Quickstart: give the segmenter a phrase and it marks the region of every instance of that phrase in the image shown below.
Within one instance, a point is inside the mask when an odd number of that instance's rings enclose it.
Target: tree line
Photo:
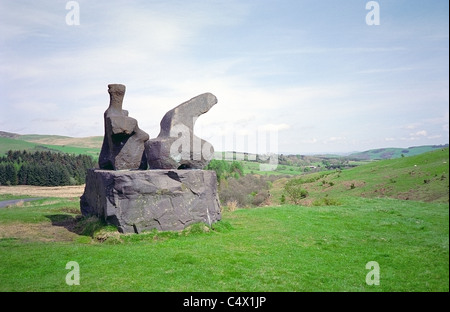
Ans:
[[[95,167],[96,163],[92,157],[87,155],[79,155],[41,151],[32,152],[22,151],[13,151],[11,150],[7,152],[6,156],[0,157],[0,185],[20,185],[53,186],[78,185],[85,183],[87,169]]]

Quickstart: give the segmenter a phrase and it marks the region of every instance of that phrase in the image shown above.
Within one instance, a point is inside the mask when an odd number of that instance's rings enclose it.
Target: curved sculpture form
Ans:
[[[214,155],[214,149],[210,143],[195,136],[193,129],[196,121],[199,116],[209,111],[211,107],[217,103],[217,99],[212,93],[204,93],[193,98],[179,105],[165,114],[160,123],[161,130],[157,138],[149,140],[145,143],[145,153],[148,163],[150,169],[202,169],[207,165]]]

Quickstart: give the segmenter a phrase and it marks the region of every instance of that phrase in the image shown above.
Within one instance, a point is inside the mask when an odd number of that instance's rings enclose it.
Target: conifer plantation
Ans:
[[[52,186],[79,185],[84,183],[87,169],[95,167],[96,163],[91,156],[60,153],[56,153],[48,151],[39,151],[32,153],[25,151],[8,151],[6,156],[0,157],[0,185],[19,185]]]

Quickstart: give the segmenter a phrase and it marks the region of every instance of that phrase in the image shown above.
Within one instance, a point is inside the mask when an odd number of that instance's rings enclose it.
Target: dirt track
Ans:
[[[85,185],[72,186],[52,187],[45,187],[33,186],[21,185],[19,186],[0,186],[0,194],[22,195],[26,195],[36,197],[59,197],[68,198],[79,197],[83,194]]]

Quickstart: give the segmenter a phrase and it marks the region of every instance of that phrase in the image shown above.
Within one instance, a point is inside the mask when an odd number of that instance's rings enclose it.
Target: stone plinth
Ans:
[[[84,216],[95,215],[109,223],[117,226],[122,233],[138,233],[144,230],[158,229],[162,231],[175,230],[181,230],[193,223],[203,222],[209,225],[221,219],[220,206],[217,191],[217,179],[214,171],[204,170],[125,170],[117,171],[90,169],[87,176],[85,190],[80,202],[81,211]]]

